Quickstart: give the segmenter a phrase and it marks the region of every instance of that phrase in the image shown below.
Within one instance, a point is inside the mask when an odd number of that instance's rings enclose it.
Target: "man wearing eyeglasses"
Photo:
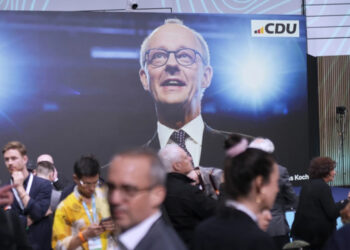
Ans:
[[[163,220],[160,207],[165,198],[166,192],[165,188],[166,170],[155,153],[146,148],[125,152],[116,156],[112,161],[109,169],[108,178],[108,198],[112,216],[115,222],[121,228],[121,233],[118,237],[117,242],[117,250],[182,250],[186,248],[173,229]]]
[[[63,201],[59,205],[55,214],[52,237],[52,249],[75,249],[79,247],[83,249],[107,249],[113,247],[113,242],[111,234],[115,229],[114,223],[110,218],[110,214],[106,197],[106,192],[103,187],[99,187],[99,175],[100,167],[98,161],[92,156],[82,156],[74,165],[74,171],[73,178],[76,185],[73,192]]]
[[[186,151],[192,158],[194,166],[213,166],[222,168],[224,156],[223,146],[225,138],[229,133],[212,129],[203,120],[201,113],[201,100],[205,89],[210,86],[213,73],[213,69],[210,65],[210,58],[208,46],[203,37],[197,32],[182,24],[181,20],[175,19],[167,19],[165,23],[153,31],[150,35],[146,37],[141,46],[140,57],[140,62],[141,68],[139,72],[141,82],[145,90],[149,92],[154,100],[158,120],[157,127],[157,131],[147,145],[157,150],[170,143],[176,143]]]

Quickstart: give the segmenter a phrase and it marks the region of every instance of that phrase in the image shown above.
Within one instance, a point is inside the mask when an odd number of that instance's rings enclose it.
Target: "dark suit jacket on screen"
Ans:
[[[234,249],[245,250],[274,250],[276,249],[273,241],[266,233],[259,229],[257,223],[251,219],[248,215],[241,211],[231,208],[224,207],[220,212],[220,214],[205,221],[198,226],[195,232],[194,245],[194,250],[230,250]]]
[[[144,237],[135,248],[134,250],[185,250],[187,249],[184,244],[176,233],[173,228],[164,221],[162,217],[153,224],[147,233]]]
[[[335,203],[329,186],[323,179],[311,179],[308,183],[304,184],[301,190],[299,198],[299,202],[292,227],[292,235],[295,237],[306,241],[315,247],[321,247],[336,229],[336,220],[339,215],[339,211],[346,205],[346,202]]]
[[[202,146],[200,161],[199,165],[203,167],[215,167],[223,169],[223,164],[225,156],[224,143],[225,139],[230,135],[235,133],[216,130],[210,127],[205,123],[203,135]],[[150,147],[156,150],[160,150],[160,145],[157,132],[156,132],[151,139],[144,145]],[[253,137],[241,134],[237,134],[248,139],[248,140],[252,140]]]

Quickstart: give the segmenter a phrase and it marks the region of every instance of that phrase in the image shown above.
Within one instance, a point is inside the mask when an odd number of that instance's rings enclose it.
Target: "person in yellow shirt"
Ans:
[[[114,242],[112,235],[115,229],[114,223],[110,218],[110,213],[108,203],[106,197],[106,191],[103,187],[99,187],[99,173],[100,167],[98,161],[92,156],[82,156],[74,165],[74,171],[73,178],[76,185],[73,192],[64,200],[60,203],[56,211],[54,219],[52,239],[52,249],[75,249],[81,247],[78,249],[87,249],[92,250],[113,248]]]

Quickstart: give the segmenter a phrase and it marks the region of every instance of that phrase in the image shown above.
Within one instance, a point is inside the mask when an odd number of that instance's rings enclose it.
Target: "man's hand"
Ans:
[[[90,239],[88,238],[93,238],[100,235],[100,234],[104,232],[104,228],[100,225],[96,224],[91,224],[87,229],[83,231],[83,235],[86,240]]]
[[[194,184],[199,184],[199,180],[198,173],[197,174],[196,170],[193,169],[193,170],[188,173],[187,176],[188,177],[194,181]]]
[[[52,208],[50,206],[45,215],[46,216],[48,216],[52,214],[54,212],[50,209]]]
[[[28,216],[27,217],[27,227],[31,226],[33,224],[33,220]]]
[[[105,231],[110,231],[114,232],[116,228],[115,225],[115,224],[112,218],[106,218],[108,219],[101,220],[100,225],[104,230]]]
[[[12,177],[14,185],[18,187],[21,186],[23,186],[24,178],[25,180],[23,173],[19,171],[15,171],[12,173]]]
[[[58,173],[56,168],[54,166],[54,171],[50,173],[49,178],[52,183],[58,180]]]
[[[14,187],[14,185],[7,185],[0,188],[0,205],[3,206],[3,205],[6,206],[11,205],[13,202],[13,196],[11,190],[12,187]]]

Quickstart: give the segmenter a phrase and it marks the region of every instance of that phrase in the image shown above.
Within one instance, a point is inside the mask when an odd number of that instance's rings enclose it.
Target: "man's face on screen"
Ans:
[[[143,87],[151,93],[156,103],[165,104],[182,104],[191,109],[194,109],[199,106],[201,101],[202,91],[210,85],[212,73],[212,69],[203,62],[203,50],[199,41],[192,31],[178,24],[165,24],[159,28],[157,32],[149,39],[146,49],[146,62],[144,68],[140,70],[140,76]]]

